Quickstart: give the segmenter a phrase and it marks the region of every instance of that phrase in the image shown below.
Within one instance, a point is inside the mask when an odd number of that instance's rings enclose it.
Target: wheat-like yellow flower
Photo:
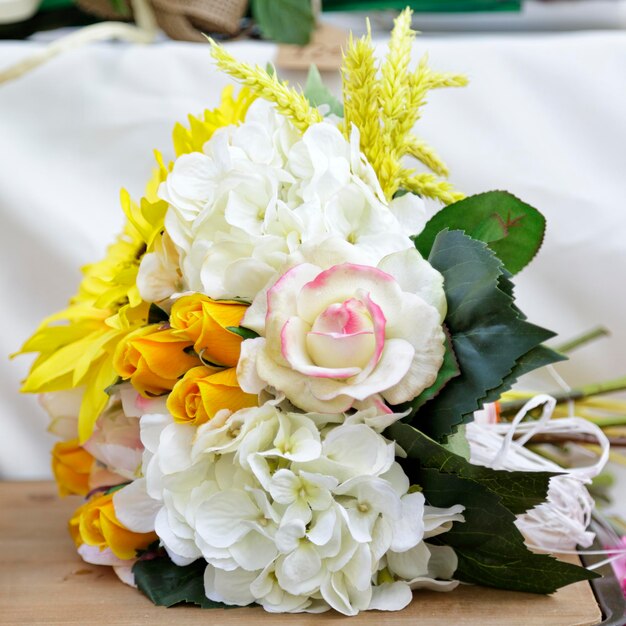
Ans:
[[[447,177],[448,169],[433,149],[413,134],[413,128],[419,119],[427,94],[432,88],[464,86],[468,81],[464,76],[435,72],[429,68],[426,55],[422,58],[414,72],[409,69],[411,51],[415,32],[410,28],[412,11],[408,8],[397,17],[391,36],[388,54],[381,68],[379,78],[370,35],[355,41],[350,38],[342,68],[345,117],[343,129],[347,138],[353,124],[361,132],[361,148],[376,172],[386,197],[391,199],[397,191],[403,188],[423,196],[434,198],[447,204],[463,197],[459,192],[455,192],[451,184],[430,173],[416,173],[402,163],[405,157],[414,157],[439,176]]]
[[[351,34],[343,59],[342,73],[344,116],[342,127],[345,135],[349,137],[353,125],[359,129],[361,149],[372,163],[378,154],[371,151],[379,146],[380,125],[378,96],[379,86],[377,78],[378,66],[371,43],[371,35],[368,22],[368,32],[367,36],[355,40]]]
[[[238,61],[221,46],[209,38],[212,49],[212,55],[220,69],[249,87],[254,94],[274,103],[279,113],[291,119],[294,126],[303,131],[313,124],[322,121],[322,116],[316,108],[311,106],[303,94],[290,87],[285,83],[258,66],[254,67]]]
[[[466,196],[454,188],[453,184],[446,180],[438,179],[434,174],[428,173],[415,173],[411,170],[403,169],[397,181],[398,187],[425,197],[439,200],[445,204],[451,204],[461,200]]]

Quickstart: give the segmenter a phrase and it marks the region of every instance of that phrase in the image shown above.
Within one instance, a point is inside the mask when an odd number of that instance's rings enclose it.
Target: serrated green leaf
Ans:
[[[324,83],[318,69],[315,65],[311,65],[308,74],[303,94],[310,104],[316,107],[323,105],[328,105],[331,113],[339,117],[343,117],[344,113],[343,105],[332,93]]]
[[[508,192],[502,191],[492,191],[468,197],[456,203],[446,206],[429,220],[424,229],[415,239],[416,248],[426,258],[429,254],[437,234],[446,228],[453,230],[462,230],[473,238],[487,243],[502,261],[506,269],[513,274],[517,273],[531,261],[541,246],[545,231],[545,219],[541,213]]]
[[[519,378],[525,374],[540,368],[560,361],[567,360],[566,356],[551,349],[543,345],[539,345],[520,358],[509,375],[504,378],[500,386],[489,391],[482,402],[496,402],[504,392],[512,388]]]
[[[471,454],[470,445],[466,435],[466,425],[460,425],[456,431],[448,437],[446,443],[441,444],[446,450],[455,454],[469,461]]]
[[[597,578],[598,574],[587,569],[559,561],[549,555],[533,553],[525,547],[523,537],[514,524],[515,516],[503,504],[498,496],[490,491],[485,485],[470,479],[444,473],[434,469],[419,469],[415,475],[429,504],[440,507],[449,507],[455,504],[464,504],[465,523],[454,523],[451,530],[430,540],[434,543],[451,546],[456,552],[459,562],[455,577],[464,582],[510,590],[544,594],[552,593],[559,588],[575,582]]]
[[[304,45],[308,43],[315,24],[315,20],[311,2],[300,0],[253,0],[251,5],[254,18],[258,24],[264,37],[282,43]]]
[[[234,327],[236,326],[229,326],[225,329],[242,337],[244,339],[251,339],[259,337],[260,335],[254,331],[250,329],[240,326]]]
[[[453,347],[461,374],[448,382],[439,393],[416,412],[408,421],[437,440],[443,440],[455,430],[458,425],[472,421],[473,415],[492,390],[504,390],[512,379],[521,358],[546,340],[554,336],[552,332],[527,322],[524,316],[515,305],[512,296],[512,288],[501,262],[485,243],[473,239],[461,231],[444,230],[437,234],[429,258],[430,264],[444,276],[444,286],[448,307],[445,323],[451,335]]]
[[[417,468],[433,469],[476,481],[487,488],[498,497],[506,508],[519,515],[545,501],[550,478],[556,474],[548,472],[499,471],[489,468],[472,464],[461,456],[447,449],[418,430],[407,424],[396,423],[385,430],[385,436],[396,441],[414,462],[404,468],[412,482],[420,483],[415,474]]]
[[[204,572],[207,564],[202,558],[187,566],[183,567],[176,566],[168,557],[158,557],[153,559],[137,561],[133,567],[133,572],[137,586],[155,605],[170,607],[182,603],[191,603],[206,608],[231,608],[227,605],[209,600],[206,596],[204,590]]]

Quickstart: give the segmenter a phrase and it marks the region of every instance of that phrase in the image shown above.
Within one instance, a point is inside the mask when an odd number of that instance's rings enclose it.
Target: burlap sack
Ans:
[[[171,39],[190,41],[206,41],[202,33],[220,33],[233,36],[239,32],[240,22],[246,11],[248,0],[150,0],[159,26]],[[114,10],[112,0],[76,0],[77,4],[84,10],[104,19],[132,19],[132,10],[128,1],[126,0],[127,11],[125,15]]]

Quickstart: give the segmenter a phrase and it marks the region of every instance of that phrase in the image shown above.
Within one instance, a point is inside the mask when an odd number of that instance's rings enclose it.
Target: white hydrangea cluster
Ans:
[[[453,521],[463,521],[461,505],[442,510],[426,505],[422,493],[411,489],[408,478],[395,460],[396,446],[378,432],[399,416],[379,416],[372,409],[347,416],[283,412],[268,402],[261,407],[242,410],[230,415],[226,410],[199,428],[174,422],[168,414],[144,415],[141,419],[141,436],[144,446],[143,477],[117,492],[113,498],[119,519],[130,529],[139,532],[156,530],[172,561],[182,566],[201,558],[206,559],[205,590],[210,599],[241,606],[255,602],[272,612],[320,612],[331,608],[351,616],[365,609],[399,610],[411,601],[411,590],[420,587],[447,591],[458,584],[451,579],[458,563],[452,548],[427,544],[424,540],[449,530]]]
[[[250,300],[279,272],[289,265],[290,256],[303,245],[316,246],[329,237],[339,238],[357,250],[358,262],[375,267],[385,255],[413,247],[409,236],[420,232],[425,222],[425,211],[422,199],[410,193],[387,204],[373,169],[360,151],[356,128],[349,143],[330,121],[314,124],[302,133],[265,101],[259,99],[250,107],[244,124],[219,128],[200,152],[180,156],[159,191],[160,197],[169,203],[164,229],[178,252],[179,259],[165,247],[145,256],[140,270],[138,284],[142,297],[149,301],[160,300],[181,289],[202,292],[213,298],[238,298]]]

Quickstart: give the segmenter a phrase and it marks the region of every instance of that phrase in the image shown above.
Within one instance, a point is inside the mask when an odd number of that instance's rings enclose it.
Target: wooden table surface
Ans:
[[[590,626],[600,623],[601,615],[588,582],[582,582],[566,587],[550,597],[467,586],[462,586],[450,593],[416,592],[413,603],[400,613],[366,612],[355,618],[346,618],[334,612],[317,615],[271,615],[260,609],[204,610],[188,606],[170,608],[156,607],[138,591],[121,583],[110,568],[86,564],[77,555],[66,528],[70,513],[80,502],[74,498],[59,499],[51,482],[0,482],[0,624],[25,625],[71,624],[84,626],[92,624],[137,626],[143,624],[184,626],[190,624],[243,625],[258,624],[349,624],[437,626]]]

